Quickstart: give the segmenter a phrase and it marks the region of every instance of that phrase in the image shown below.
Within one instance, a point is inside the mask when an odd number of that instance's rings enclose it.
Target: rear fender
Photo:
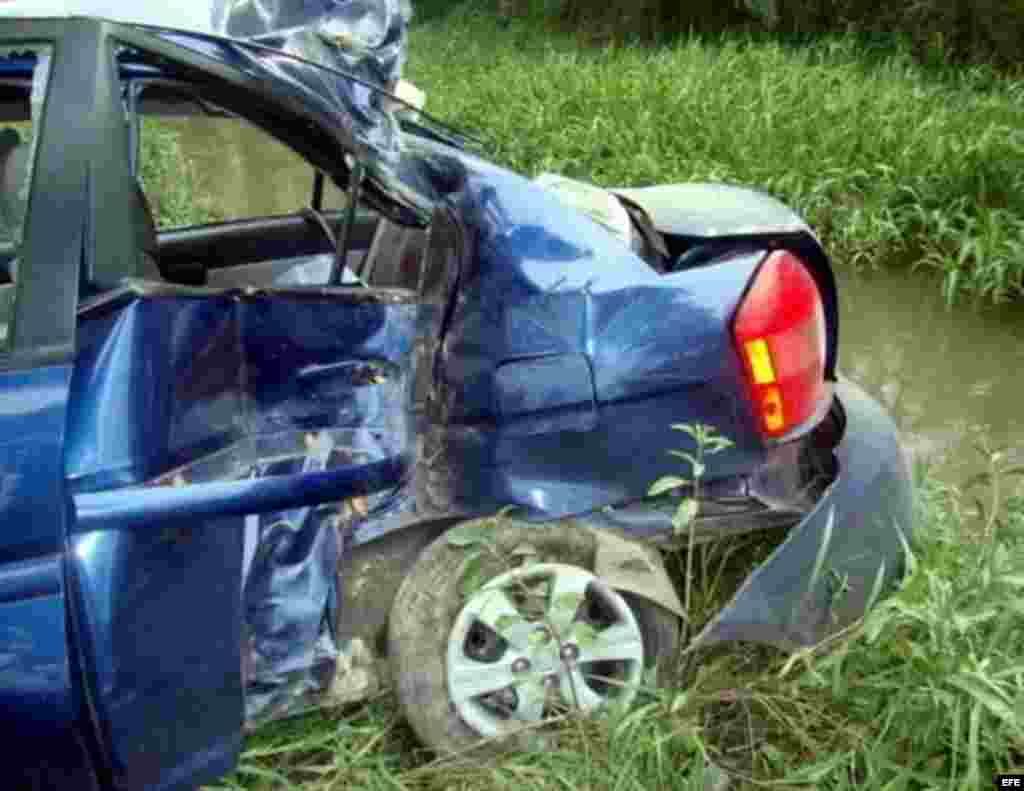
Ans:
[[[544,521],[577,515],[644,496],[652,481],[674,469],[668,450],[687,445],[686,436],[665,430],[671,423],[707,423],[737,443],[715,459],[717,477],[741,475],[761,465],[765,449],[746,401],[742,364],[732,345],[727,325],[768,247],[746,247],[717,265],[664,275],[651,268],[625,244],[560,200],[557,195],[522,178],[474,163],[456,203],[460,219],[474,232],[465,234],[458,299],[448,318],[436,363],[429,419],[418,434],[423,443],[417,469],[417,505],[432,515],[482,515],[509,505],[523,508],[527,518]]]
[[[670,251],[675,253],[709,241],[722,241],[734,245],[742,242],[791,249],[809,265],[822,295],[828,329],[826,368],[826,376],[833,380],[835,376],[838,328],[838,312],[836,283],[829,260],[817,237],[803,219],[787,206],[769,194],[748,188],[716,183],[689,183],[632,189],[610,188],[613,193],[644,212],[654,228],[665,237]]]

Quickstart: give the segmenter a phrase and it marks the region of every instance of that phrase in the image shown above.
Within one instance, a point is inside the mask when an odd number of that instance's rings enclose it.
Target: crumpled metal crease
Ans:
[[[389,473],[354,489],[345,482],[334,485],[337,501],[304,492],[320,476],[352,470],[354,476],[407,455],[411,439],[407,405],[410,361],[420,310],[407,292],[294,286],[310,273],[286,271],[263,288],[198,288],[131,281],[116,293],[83,308],[77,403],[101,403],[97,413],[79,415],[68,441],[67,474],[76,493],[82,529],[94,529],[81,571],[93,588],[105,562],[129,563],[150,588],[90,594],[89,627],[99,641],[129,639],[115,624],[156,621],[160,585],[185,584],[170,560],[215,528],[200,503],[212,488],[264,479],[292,482],[298,505],[223,518],[214,532],[224,540],[210,551],[233,553],[230,536],[243,556],[224,565],[222,587],[235,589],[244,632],[241,653],[246,727],[329,703],[338,667],[350,664],[336,638],[339,563],[358,523],[402,482],[400,472]],[[153,505],[159,492],[180,493],[182,506],[165,518]],[[147,681],[124,678],[124,689],[101,703],[118,706]],[[138,502],[134,510],[102,508],[113,498]],[[131,722],[144,723],[148,710],[140,700]],[[139,745],[125,732],[122,747],[128,754]],[[118,679],[119,663],[101,671]],[[152,430],[153,418],[165,434]]]
[[[346,555],[356,525],[368,514],[368,497],[357,497],[349,500],[246,517],[243,581],[243,607],[246,636],[243,652],[246,727],[251,730],[264,722],[298,714],[330,704],[338,674],[352,671],[351,645],[340,646],[335,635],[339,612],[337,573],[339,563]],[[329,431],[307,436],[308,457],[262,464],[252,472],[254,476],[320,471],[332,464],[356,464],[378,454],[337,447]],[[372,433],[363,436],[372,446]]]
[[[243,650],[246,722],[250,724],[282,714],[302,705],[309,695],[326,689],[333,676],[338,652],[334,641],[331,614],[337,607],[334,577],[341,554],[342,533],[337,529],[339,505],[304,508],[247,516],[245,529],[246,567],[243,571],[243,606],[247,637]],[[261,465],[254,475],[319,471],[326,467],[333,443],[321,437],[315,444],[321,445],[308,458]]]
[[[250,0],[215,0],[211,12],[212,34],[239,39],[233,42],[200,33],[160,32],[162,37],[271,82],[282,81],[302,96],[306,104],[328,113],[348,135],[357,150],[353,152],[367,168],[367,175],[414,212],[420,221],[426,221],[436,194],[430,176],[405,155],[403,135],[392,110],[393,102],[379,90],[392,92],[398,84],[405,61],[411,8],[408,0],[324,0],[315,4],[302,0],[279,0],[271,4]],[[353,76],[354,80],[338,75],[337,70]],[[261,46],[247,47],[245,40]],[[281,51],[276,55],[261,47]]]
[[[260,38],[271,34],[286,39],[299,32],[312,32],[334,45],[333,57],[319,63],[336,68],[339,61],[358,76],[384,85],[397,82],[404,64],[408,25],[412,17],[412,8],[409,0],[321,0],[315,3],[304,0],[279,0],[272,2],[257,0],[213,0],[211,11],[212,32],[238,38]]]

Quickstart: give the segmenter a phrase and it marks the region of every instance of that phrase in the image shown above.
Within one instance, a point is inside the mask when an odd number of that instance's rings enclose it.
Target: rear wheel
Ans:
[[[442,536],[425,550],[398,591],[389,620],[389,654],[399,702],[410,725],[424,744],[441,753],[460,752],[486,739],[493,749],[527,749],[551,739],[538,726],[555,714],[571,708],[591,712],[613,703],[629,705],[643,683],[646,670],[664,668],[676,655],[679,638],[678,617],[650,601],[611,589],[592,573],[595,548],[592,533],[571,525],[517,527],[513,523],[494,529],[492,550],[485,561],[474,561],[483,586],[464,595],[460,584],[465,576],[468,551]],[[517,547],[529,543],[531,563],[509,567]]]

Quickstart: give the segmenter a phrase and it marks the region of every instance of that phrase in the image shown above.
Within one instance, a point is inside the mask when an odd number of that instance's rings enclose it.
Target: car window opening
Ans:
[[[359,167],[353,167],[348,191],[284,142],[236,112],[208,100],[196,86],[182,82],[149,79],[139,84],[130,120],[137,132],[136,174],[151,210],[157,234],[157,255],[162,278],[171,282],[215,286],[349,286],[396,287],[417,291],[421,284],[426,230],[402,226],[385,219],[358,197]]]

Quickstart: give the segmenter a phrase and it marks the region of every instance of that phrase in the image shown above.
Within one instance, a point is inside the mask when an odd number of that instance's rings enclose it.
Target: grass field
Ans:
[[[803,43],[741,33],[717,40],[685,39],[655,47],[580,47],[575,37],[545,31],[542,19],[526,17],[500,29],[489,3],[424,2],[417,3],[407,75],[428,93],[428,111],[486,137],[499,161],[523,172],[558,171],[605,185],[633,185],[692,180],[721,180],[764,188],[797,208],[820,233],[839,266],[925,266],[941,271],[948,300],[975,295],[988,302],[1024,297],[1024,82],[1002,77],[987,67],[925,69],[894,45],[849,37],[825,38]]]

